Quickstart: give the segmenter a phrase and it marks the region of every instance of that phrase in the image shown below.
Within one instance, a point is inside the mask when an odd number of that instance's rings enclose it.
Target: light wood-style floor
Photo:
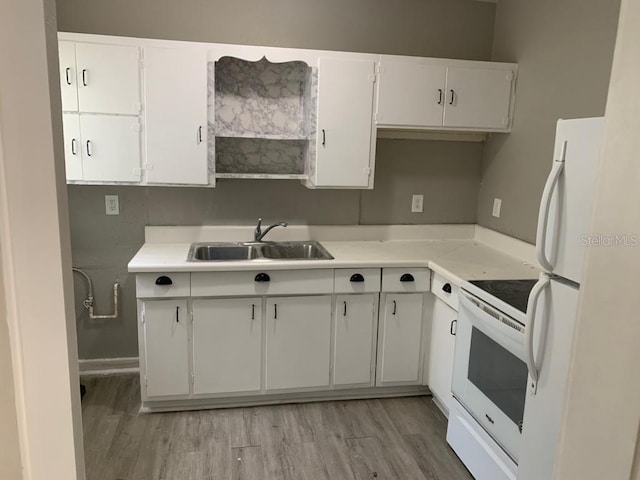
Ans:
[[[84,439],[88,480],[360,480],[369,479],[388,480],[462,480],[473,479],[445,441],[446,420],[429,397],[328,402],[172,413],[139,414],[139,383],[136,375],[83,378],[88,391],[83,401]]]

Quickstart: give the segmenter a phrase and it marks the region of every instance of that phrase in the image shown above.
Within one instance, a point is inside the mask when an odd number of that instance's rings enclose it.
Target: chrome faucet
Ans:
[[[259,218],[257,225],[254,232],[254,242],[262,242],[264,237],[269,231],[278,226],[287,227],[287,222],[279,222],[268,226],[263,232],[261,228],[262,222],[262,218]]]

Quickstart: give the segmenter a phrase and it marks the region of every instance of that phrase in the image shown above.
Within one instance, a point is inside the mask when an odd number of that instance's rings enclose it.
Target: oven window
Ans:
[[[517,425],[521,425],[523,417],[526,394],[526,385],[528,374],[526,364],[475,327],[472,330],[468,375],[468,379],[488,398]]]

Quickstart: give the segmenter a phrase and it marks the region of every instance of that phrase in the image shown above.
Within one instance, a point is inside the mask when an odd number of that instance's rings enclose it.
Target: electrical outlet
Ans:
[[[414,213],[422,213],[423,211],[423,200],[424,196],[422,195],[413,195],[412,197],[412,201],[411,212]]]
[[[494,198],[493,208],[492,213],[493,216],[499,218],[500,216],[502,200],[498,198]]]
[[[106,215],[119,215],[119,199],[118,195],[105,195],[105,203]]]

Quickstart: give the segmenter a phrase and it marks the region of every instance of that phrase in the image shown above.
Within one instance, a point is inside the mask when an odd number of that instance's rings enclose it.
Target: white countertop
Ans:
[[[473,239],[447,239],[441,240],[331,241],[321,241],[322,245],[334,256],[334,260],[254,260],[211,262],[187,262],[190,243],[145,243],[128,265],[129,272],[182,272],[252,270],[271,270],[337,268],[388,267],[427,267],[446,276],[451,281],[459,285],[464,280],[521,278],[537,278],[539,272],[538,268],[522,259],[504,253]]]

